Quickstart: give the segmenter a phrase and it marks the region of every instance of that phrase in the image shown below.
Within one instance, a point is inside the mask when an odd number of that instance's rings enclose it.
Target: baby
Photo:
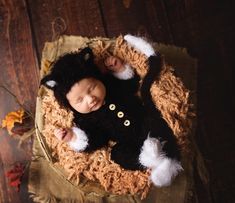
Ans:
[[[70,90],[66,95],[66,97],[69,103],[73,109],[80,113],[85,114],[95,111],[102,107],[105,103],[106,89],[103,83],[99,80],[95,78],[89,78],[89,77],[81,80],[73,85]],[[109,56],[104,62],[105,65],[108,71],[112,72],[113,74],[120,75],[125,74],[125,70],[126,71],[132,72],[129,68],[127,64],[125,65],[121,59],[120,61],[120,58],[113,56]],[[72,129],[59,128],[61,129],[55,129],[55,136],[59,139],[66,142],[74,141],[76,139],[76,135],[74,134]],[[133,74],[135,73],[131,73],[131,75]]]
[[[150,89],[152,83],[159,75],[161,68],[161,58],[154,53],[150,55],[148,59],[149,65],[149,71],[144,79],[140,90],[141,94],[141,100],[137,95],[139,88],[139,77],[130,66],[117,57],[113,56],[108,57],[104,62],[107,71],[102,71],[95,65],[93,53],[91,49],[87,47],[79,52],[69,53],[62,56],[54,63],[50,74],[44,77],[40,83],[53,90],[56,99],[60,105],[73,111],[74,115],[74,126],[70,129],[58,129],[54,132],[56,137],[62,141],[67,142],[70,147],[79,152],[89,152],[106,146],[110,140],[117,142],[111,149],[111,159],[127,170],[141,170],[146,167],[152,169],[151,175],[151,179],[156,186],[165,186],[170,184],[172,180],[182,169],[179,159],[179,152],[173,132],[162,117],[160,112],[155,106],[151,98]],[[135,38],[139,43],[147,43],[139,38]]]

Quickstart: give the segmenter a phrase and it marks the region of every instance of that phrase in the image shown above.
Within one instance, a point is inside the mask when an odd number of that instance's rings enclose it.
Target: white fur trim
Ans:
[[[139,162],[144,166],[152,169],[151,175],[150,177],[153,184],[159,187],[166,186],[170,185],[175,176],[181,171],[183,170],[181,163],[174,159],[168,158],[162,150],[163,145],[162,144],[158,139],[149,137],[144,141],[139,158]]]
[[[166,158],[162,158],[161,162],[157,167],[152,169],[151,176],[151,180],[155,186],[161,187],[164,186],[169,186],[174,178],[178,175],[179,172],[183,170],[183,169],[180,163],[176,160],[165,157]]]
[[[164,158],[165,154],[162,151],[162,147],[160,141],[157,139],[156,138],[152,138],[148,137],[144,142],[144,143],[142,147],[141,152],[139,156],[139,161],[142,165],[146,167],[151,168],[157,167],[163,156]]]
[[[82,130],[76,127],[73,127],[72,129],[74,134],[76,137],[77,138],[73,141],[71,141],[68,143],[70,147],[76,151],[81,152],[79,151],[84,151],[88,145],[88,138],[85,132]]]
[[[132,68],[127,64],[125,64],[125,70],[121,72],[117,72],[112,74],[117,78],[122,80],[126,80],[132,78],[133,78],[134,74],[134,72]]]
[[[153,48],[148,42],[143,39],[139,37],[134,36],[129,34],[128,34],[124,36],[124,38],[130,46],[134,47],[137,51],[139,51],[144,54],[148,57],[156,54],[155,53],[155,52]]]
[[[55,87],[53,86],[57,85],[57,82],[53,80],[50,80],[45,83],[50,87]]]

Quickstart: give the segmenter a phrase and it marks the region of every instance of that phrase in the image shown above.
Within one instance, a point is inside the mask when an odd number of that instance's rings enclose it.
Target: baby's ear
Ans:
[[[45,86],[50,89],[54,90],[54,89],[57,85],[58,84],[55,79],[54,80],[51,74],[50,74],[46,76],[41,80],[40,84]]]
[[[87,47],[83,49],[82,49],[80,53],[80,55],[85,63],[89,63],[93,62],[94,56],[91,48]]]

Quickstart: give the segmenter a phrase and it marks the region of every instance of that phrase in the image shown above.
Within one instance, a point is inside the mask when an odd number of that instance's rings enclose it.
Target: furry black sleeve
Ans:
[[[139,88],[139,84],[140,78],[137,74],[134,74],[134,77],[131,78],[126,80],[122,80],[115,77],[111,75],[109,75],[106,79],[106,87],[109,92],[109,94],[115,97],[120,96],[124,97],[123,96],[127,95],[127,96],[135,94],[137,92]]]
[[[107,135],[110,135],[110,133],[106,132],[105,129],[101,129],[100,127],[96,126],[92,126],[92,127],[85,129],[82,128],[82,130],[84,130],[87,136],[88,140],[88,144],[84,152],[91,152],[101,148],[107,146],[110,139],[112,139]]]
[[[113,134],[112,130],[104,120],[105,114],[105,108],[102,108],[98,111],[92,112],[88,114],[82,114],[75,111],[74,112],[74,117],[73,122],[75,126],[85,132],[88,142],[86,149],[83,151],[89,152],[107,146],[109,140],[112,140],[112,136]]]

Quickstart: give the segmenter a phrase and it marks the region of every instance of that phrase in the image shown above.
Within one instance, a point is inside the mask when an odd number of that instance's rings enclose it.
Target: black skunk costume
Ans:
[[[174,134],[161,115],[160,111],[154,105],[150,92],[150,88],[155,79],[159,76],[162,65],[160,56],[155,55],[153,48],[144,40],[127,34],[124,38],[129,44],[148,56],[149,70],[143,81],[140,91],[141,95],[141,100],[136,94],[139,89],[139,76],[127,65],[125,73],[118,75],[106,74],[102,74],[94,63],[92,50],[89,48],[85,48],[78,53],[70,53],[61,57],[52,64],[51,73],[43,78],[41,83],[54,91],[55,97],[61,106],[73,111],[74,115],[74,124],[73,131],[76,136],[76,141],[69,143],[70,147],[79,152],[84,151],[89,152],[107,146],[109,139],[116,142],[111,151],[111,159],[126,169],[133,170],[141,170],[145,167],[152,168],[151,179],[156,186],[165,186],[170,184],[172,180],[182,169],[179,160],[180,155]],[[106,88],[105,104],[98,110],[90,113],[84,114],[79,113],[71,107],[66,97],[72,86],[80,80],[89,77],[93,77],[103,82]]]

